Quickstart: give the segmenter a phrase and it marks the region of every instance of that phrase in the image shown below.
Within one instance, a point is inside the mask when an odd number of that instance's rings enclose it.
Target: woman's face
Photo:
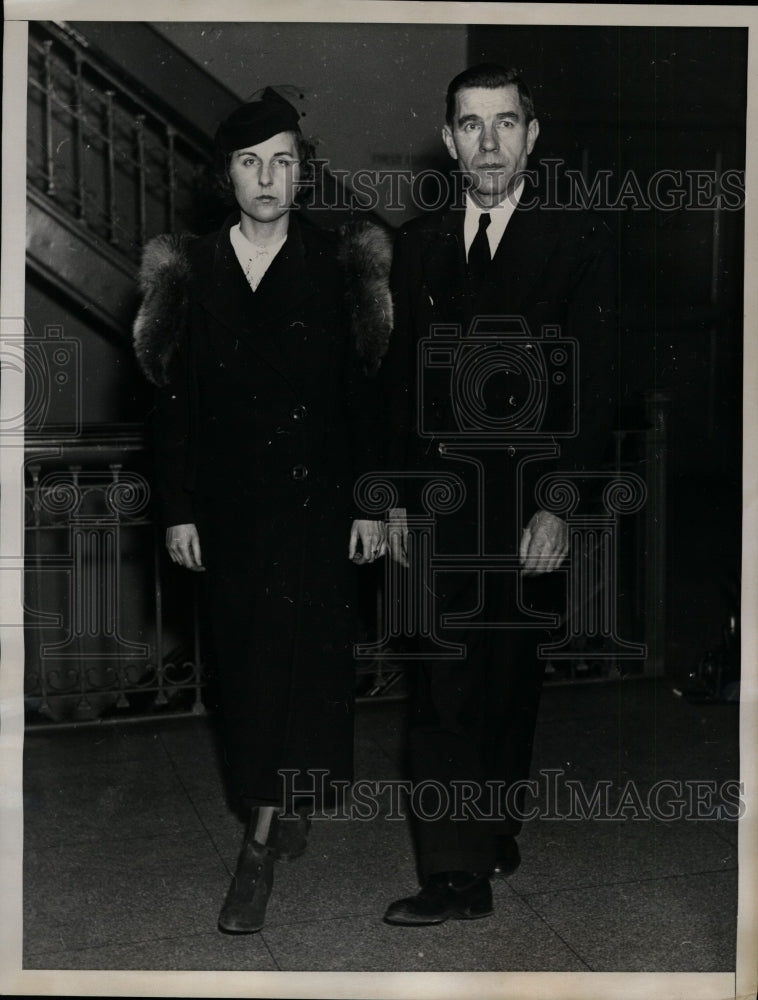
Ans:
[[[292,207],[300,174],[300,168],[295,134],[291,132],[282,132],[256,145],[237,150],[230,155],[229,176],[237,203],[244,214],[259,223],[272,222],[286,214]]]

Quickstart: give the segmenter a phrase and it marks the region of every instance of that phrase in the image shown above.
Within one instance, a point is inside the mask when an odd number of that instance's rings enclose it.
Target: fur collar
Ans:
[[[138,362],[148,380],[158,387],[168,385],[173,358],[180,347],[187,319],[190,283],[192,276],[191,251],[197,237],[190,235],[162,235],[154,238],[145,246],[139,274],[139,287],[143,300],[133,327],[133,343]],[[374,222],[362,221],[341,227],[338,233],[337,260],[345,273],[347,305],[351,329],[359,356],[363,359],[367,374],[376,374],[387,351],[392,327],[393,313],[389,285],[392,243],[389,233]]]

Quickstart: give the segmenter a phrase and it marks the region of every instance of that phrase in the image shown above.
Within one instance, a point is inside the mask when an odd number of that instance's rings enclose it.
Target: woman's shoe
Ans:
[[[277,815],[274,821],[273,848],[276,859],[286,861],[293,860],[301,856],[306,851],[308,834],[311,827],[311,820],[307,818],[308,808],[300,806],[293,811],[298,815],[284,817]]]
[[[246,838],[239,856],[235,873],[219,916],[218,925],[220,930],[228,933],[239,934],[254,933],[261,930],[264,924],[267,903],[273,886],[274,852],[271,848]]]

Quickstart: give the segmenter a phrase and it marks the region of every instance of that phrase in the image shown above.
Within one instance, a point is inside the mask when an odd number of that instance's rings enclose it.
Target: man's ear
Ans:
[[[531,154],[539,134],[539,121],[535,118],[530,121],[527,130],[527,142],[526,146],[527,154]]]
[[[446,123],[441,130],[442,137],[449,154],[452,158],[456,160],[458,159],[458,155],[450,128]]]

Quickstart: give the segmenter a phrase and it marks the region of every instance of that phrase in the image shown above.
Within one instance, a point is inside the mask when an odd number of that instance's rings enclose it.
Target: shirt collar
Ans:
[[[256,244],[248,239],[242,232],[240,223],[238,223],[231,227],[229,232],[230,240],[235,251],[239,257],[244,257],[247,259],[255,259],[262,254]],[[266,250],[270,259],[274,257],[276,253],[283,245],[288,237],[286,232],[284,237],[276,243],[267,245]]]
[[[251,288],[255,291],[263,278],[271,263],[286,242],[288,233],[277,243],[268,245],[264,248],[257,246],[242,233],[241,226],[238,224],[231,227],[229,231],[229,238],[236,257]]]
[[[506,195],[498,204],[491,208],[487,209],[483,209],[476,204],[471,196],[470,192],[466,192],[466,214],[473,213],[478,224],[478,216],[487,212],[494,218],[497,213],[504,212],[510,216],[517,206],[524,189],[524,179],[522,178],[517,184],[513,192]]]

